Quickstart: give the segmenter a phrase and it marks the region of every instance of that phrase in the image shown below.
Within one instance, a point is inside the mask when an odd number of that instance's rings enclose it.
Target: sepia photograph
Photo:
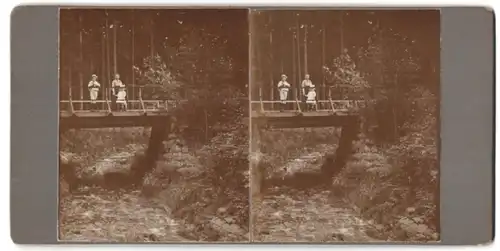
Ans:
[[[376,242],[436,242],[440,240],[439,177],[440,15],[440,10],[424,9],[391,10],[375,9],[288,10],[257,9],[250,11],[250,122],[251,208],[251,241],[271,243],[295,242],[306,243],[333,242],[365,243]]]
[[[249,130],[247,121],[249,112],[248,89],[249,62],[248,9],[109,9],[99,8],[89,9],[60,9],[59,60],[60,133],[59,140],[59,240],[67,242],[177,242],[249,242]]]

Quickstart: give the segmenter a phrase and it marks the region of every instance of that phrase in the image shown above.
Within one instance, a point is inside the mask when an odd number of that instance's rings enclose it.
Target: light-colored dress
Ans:
[[[116,98],[117,96],[117,98],[116,102],[122,104],[126,104],[126,89],[124,85],[122,84],[119,88],[118,92]]]
[[[307,95],[307,98],[306,103],[309,104],[316,104],[316,94],[315,90],[310,90]]]
[[[292,86],[286,81],[283,81],[283,80],[278,83],[278,87],[280,96],[280,102],[281,100],[284,104],[286,100],[287,100],[289,88]]]
[[[100,84],[96,81],[90,81],[88,85],[89,90],[90,94],[91,103],[95,103],[98,97],[98,93],[100,88]]]

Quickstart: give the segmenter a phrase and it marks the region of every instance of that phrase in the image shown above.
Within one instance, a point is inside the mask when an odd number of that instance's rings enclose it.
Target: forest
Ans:
[[[107,189],[114,181],[118,187],[130,178],[108,181],[102,171],[110,166],[118,166],[125,170],[134,167],[144,152],[150,132],[150,128],[116,128],[72,130],[60,133],[60,155],[72,156],[68,162],[77,165],[78,182],[84,185],[77,193],[67,194],[61,205],[61,235],[67,239],[142,241],[216,240],[245,240],[245,229],[248,231],[248,174],[248,127],[242,122],[248,111],[248,26],[247,9],[62,9],[60,13],[60,100],[89,100],[87,86],[92,74],[96,74],[101,85],[99,99],[110,99],[110,86],[116,72],[127,86],[127,99],[152,99],[187,100],[172,111],[173,123],[170,135],[165,139],[163,156],[154,170],[145,177],[140,188],[133,189],[117,197],[113,189]],[[93,213],[123,228],[119,231],[109,232],[105,222],[97,220],[102,228],[94,231],[85,214]],[[168,205],[169,214],[155,212],[157,204],[146,204],[139,209],[134,209],[143,197],[161,201],[160,208]],[[79,194],[83,188],[100,183],[104,190],[92,190],[95,201]],[[181,237],[171,232],[170,224],[163,223],[167,218],[182,222]],[[232,234],[216,230],[221,217],[232,223],[224,223]],[[142,218],[138,227],[130,225],[136,217]],[[80,211],[91,204],[95,211]],[[60,172],[65,173],[65,165],[60,167]],[[137,196],[138,189],[143,196]],[[107,211],[115,212],[106,216]]]
[[[321,192],[330,191],[338,198],[342,198],[367,220],[375,224],[375,239],[390,240],[437,240],[439,231],[439,151],[440,42],[440,14],[437,10],[253,10],[250,15],[251,49],[251,100],[278,100],[277,84],[281,74],[286,74],[291,85],[291,100],[297,99],[301,82],[307,73],[316,87],[318,100],[363,100],[366,105],[360,111],[361,129],[354,146],[354,152],[348,163],[334,179],[333,183],[316,191],[315,197],[324,201],[321,207],[331,203],[321,197]],[[274,200],[293,201],[297,206],[312,200],[310,193],[301,200],[296,198],[306,182],[316,185],[322,180],[321,176],[307,176],[289,171],[301,165],[304,170],[320,166],[308,162],[309,158],[328,160],[328,155],[333,154],[340,134],[338,129],[304,129],[264,130],[257,141],[257,147],[252,152],[261,152],[255,175],[265,175],[264,183],[258,185],[253,178],[252,186],[264,186],[263,193],[254,197],[261,202],[252,202],[252,210],[262,210],[251,214],[257,216],[255,238],[263,240],[284,241],[283,236],[277,238],[273,231],[277,228],[285,234],[293,230],[274,226],[279,221],[270,215],[293,214],[293,210],[312,211],[321,214],[318,207],[306,209],[289,204],[280,211],[268,207]],[[287,184],[294,189],[288,190],[273,190],[273,182],[280,185]],[[304,237],[300,240],[333,240],[320,234],[315,237]],[[289,178],[273,178],[273,173],[287,171],[284,175]],[[351,241],[366,240],[358,236]],[[305,222],[314,222],[314,215]],[[311,229],[319,229],[318,224]]]

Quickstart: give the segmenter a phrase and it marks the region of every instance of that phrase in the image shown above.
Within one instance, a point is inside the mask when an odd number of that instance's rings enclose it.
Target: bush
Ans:
[[[379,231],[373,233],[377,238],[401,241],[434,241],[438,239],[438,203],[437,198],[438,190],[436,145],[433,140],[426,141],[420,133],[414,133],[406,137],[402,138],[399,144],[386,148],[377,149],[373,147],[367,147],[361,141],[357,143],[356,152],[346,168],[334,182],[332,189],[337,195],[356,207],[365,218],[371,220],[379,227]]]

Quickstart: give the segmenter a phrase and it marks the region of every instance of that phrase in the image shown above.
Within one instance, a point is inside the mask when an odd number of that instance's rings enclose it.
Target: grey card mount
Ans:
[[[490,243],[494,237],[494,170],[494,12],[482,7],[459,8],[390,9],[337,6],[280,8],[254,7],[208,9],[187,7],[67,8],[56,6],[19,6],[12,11],[11,55],[12,102],[11,171],[11,235],[14,242],[20,244],[92,243],[179,243],[390,244],[473,245]]]

